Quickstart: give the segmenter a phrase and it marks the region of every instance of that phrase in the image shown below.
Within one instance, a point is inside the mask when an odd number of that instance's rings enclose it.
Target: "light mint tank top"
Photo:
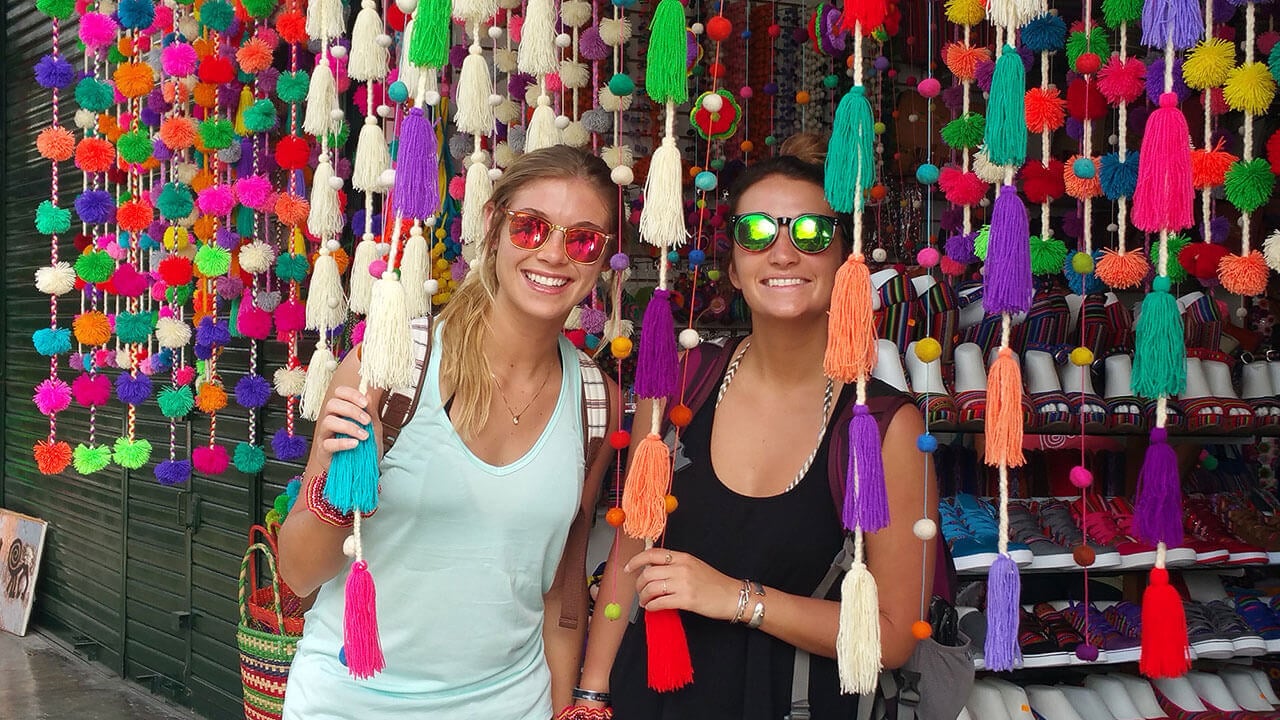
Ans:
[[[544,594],[551,588],[580,499],[584,477],[580,370],[576,350],[564,336],[559,339],[563,378],[554,412],[541,436],[523,457],[501,468],[478,459],[461,441],[443,409],[439,389],[440,342],[437,329],[419,408],[381,463],[380,511],[362,524],[364,553],[377,587],[377,614],[387,669],[370,680],[356,681],[339,662],[346,571],[322,586],[307,619],[287,685],[284,720],[488,718],[546,720],[551,717],[550,678],[543,650]]]

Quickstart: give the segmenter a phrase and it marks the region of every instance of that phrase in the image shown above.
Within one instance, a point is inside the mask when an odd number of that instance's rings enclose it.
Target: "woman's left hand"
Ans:
[[[677,609],[690,611],[709,618],[730,621],[736,616],[741,582],[719,572],[693,555],[661,548],[653,548],[640,553],[630,559],[624,567],[625,573],[640,567],[644,568],[637,577],[636,586],[641,606],[649,610]]]

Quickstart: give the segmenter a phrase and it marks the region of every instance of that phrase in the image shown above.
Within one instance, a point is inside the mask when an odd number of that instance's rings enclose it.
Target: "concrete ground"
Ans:
[[[199,717],[189,711],[150,695],[146,691],[111,674],[105,669],[73,655],[36,632],[20,638],[0,631],[0,718],[7,720],[135,720],[142,717],[151,720],[195,720]]]

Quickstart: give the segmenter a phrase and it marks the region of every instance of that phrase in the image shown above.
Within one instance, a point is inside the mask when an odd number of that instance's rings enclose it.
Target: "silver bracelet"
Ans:
[[[737,609],[735,617],[731,620],[731,624],[737,624],[743,621],[743,617],[749,600],[749,582],[743,579],[743,583],[739,590],[739,596]]]
[[[755,606],[751,617],[748,622],[748,626],[753,629],[757,629],[763,624],[765,613],[765,606],[764,602],[757,602]]]
[[[584,689],[579,687],[575,687],[572,692],[572,697],[575,699],[593,702],[610,703],[610,693],[606,692],[593,691]]]

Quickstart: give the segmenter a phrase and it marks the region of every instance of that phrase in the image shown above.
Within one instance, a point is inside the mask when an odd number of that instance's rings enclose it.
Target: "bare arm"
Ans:
[[[545,614],[543,637],[546,658],[551,675],[551,693],[554,708],[562,708],[572,703],[571,695],[582,663],[583,643],[586,635],[587,617],[581,617],[576,628],[565,628],[559,625],[562,600],[565,593],[578,593],[578,607],[585,609],[587,605],[586,567],[574,567],[565,575],[569,580],[570,587],[563,587],[558,583],[544,596]],[[621,411],[617,385],[606,377],[610,406],[610,423],[606,430],[604,442],[591,467],[585,473],[584,482],[597,493],[605,476],[613,467],[614,451],[608,443],[608,436],[617,429]],[[565,556],[560,563],[577,563],[579,558]]]
[[[376,438],[381,448],[382,427],[375,411],[383,391],[372,388],[365,396],[359,395],[359,352],[353,349],[336,370],[327,390],[322,416],[316,423],[308,462],[303,472],[303,488],[299,496],[305,499],[307,488],[316,476],[326,471],[335,452],[355,447],[364,430],[355,423],[372,422]],[[347,562],[341,547],[350,532],[349,528],[335,527],[321,520],[305,508],[305,501],[300,500],[281,527],[279,540],[281,577],[299,596],[308,597],[322,584],[337,576]],[[338,433],[348,434],[348,438],[335,438]]]

